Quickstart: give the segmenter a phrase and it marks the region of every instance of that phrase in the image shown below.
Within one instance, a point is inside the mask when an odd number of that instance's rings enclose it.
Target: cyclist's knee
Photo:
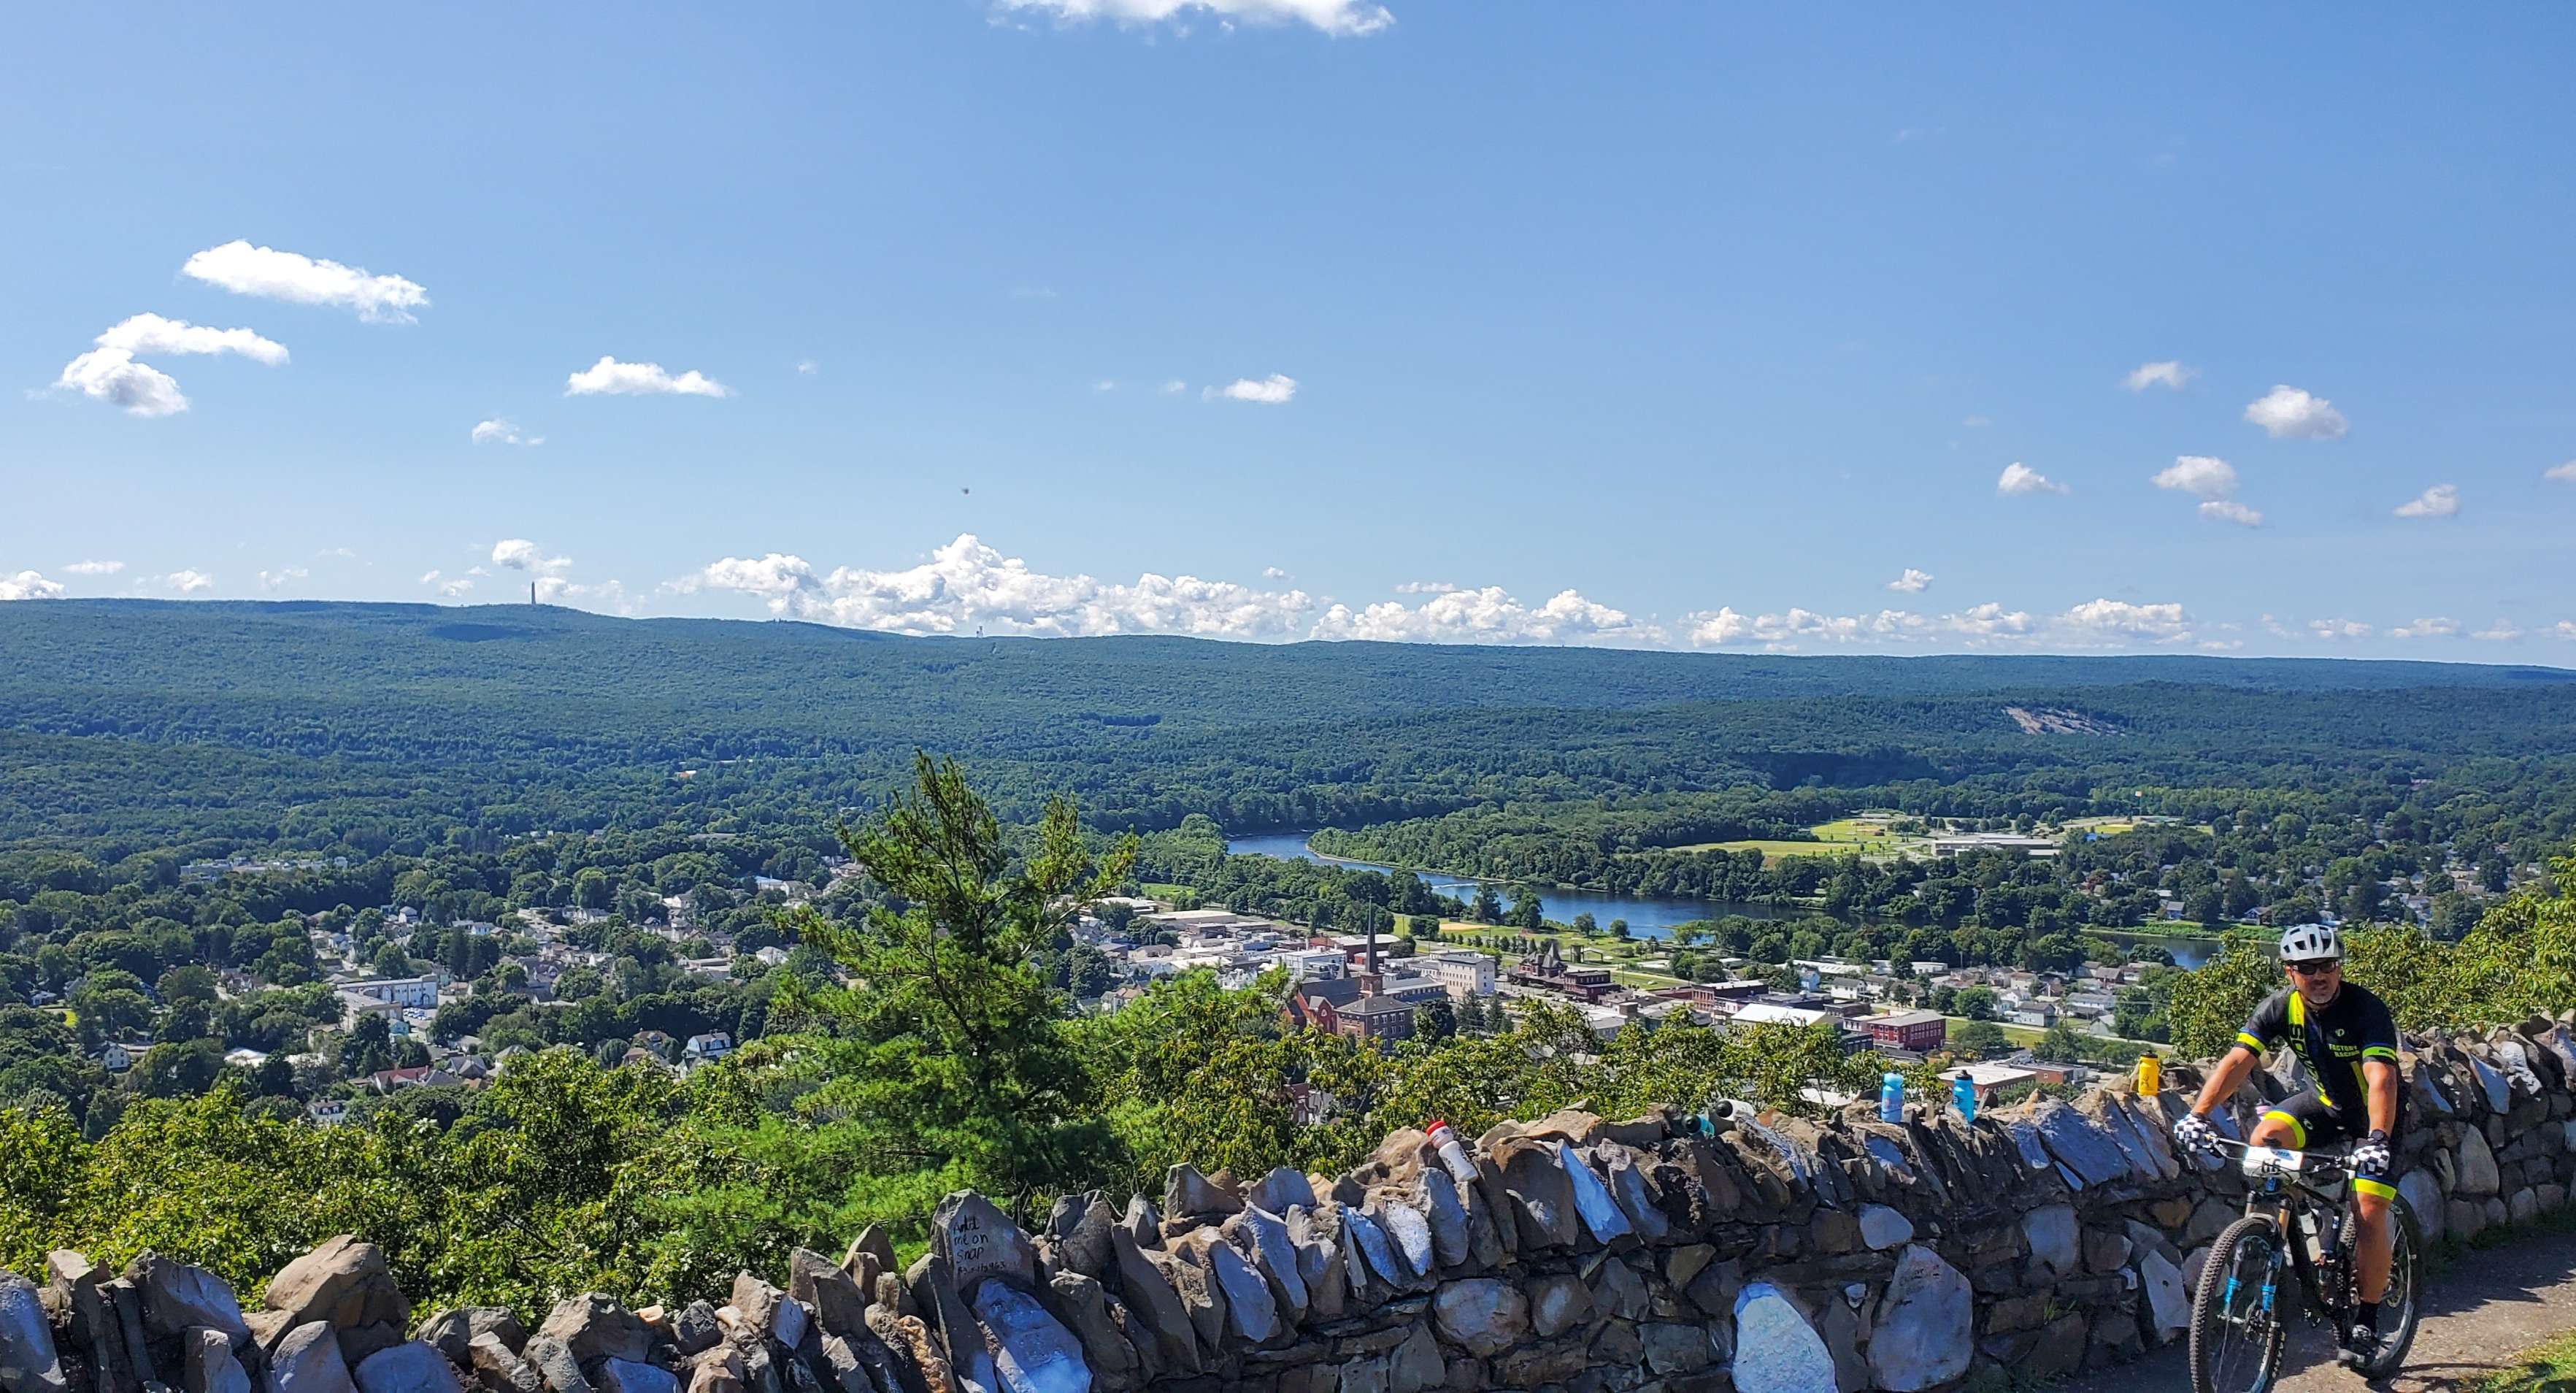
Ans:
[[[2356,1209],[2363,1223],[2375,1226],[2384,1221],[2389,1211],[2389,1199],[2385,1196],[2362,1191],[2355,1194]]]
[[[2257,1145],[2296,1149],[2302,1140],[2296,1127],[2279,1116],[2267,1114],[2258,1120],[2249,1137],[2249,1143]]]

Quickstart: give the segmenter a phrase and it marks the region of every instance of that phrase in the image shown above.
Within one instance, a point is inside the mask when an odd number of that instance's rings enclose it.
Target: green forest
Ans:
[[[2551,669],[2193,658],[1806,658],[1337,644],[907,639],[792,624],[617,620],[548,607],[61,602],[0,606],[0,1266],[24,1269],[66,1243],[114,1263],[149,1245],[249,1281],[332,1232],[377,1236],[415,1294],[531,1304],[549,1291],[684,1292],[878,1220],[911,1237],[941,1192],[969,1183],[1027,1209],[1084,1188],[1157,1188],[1165,1165],[1337,1168],[1431,1114],[1470,1129],[1571,1104],[1619,1114],[1735,1096],[1795,1109],[1810,1083],[1865,1086],[1879,1064],[1816,1032],[1630,1027],[1605,1040],[1569,1010],[1425,1013],[1418,1038],[1387,1050],[1282,1028],[1280,979],[1227,991],[1202,972],[1138,989],[1067,918],[1083,902],[1142,891],[1391,940],[1463,920],[1489,952],[1614,931],[1542,920],[1535,891],[1562,886],[1766,906],[1675,930],[1669,973],[1698,981],[1825,956],[2061,971],[2160,955],[2105,936],[2154,927],[2228,939],[2208,968],[2155,970],[2120,996],[2116,1033],[2197,1053],[2224,1039],[2273,973],[2262,927],[2332,915],[2354,928],[2355,968],[2416,1027],[2564,1007],[2576,977],[2564,856],[2576,838],[2576,675]],[[1872,809],[1893,818],[2030,832],[2089,818],[2151,819],[2108,834],[2051,830],[2054,854],[1860,855],[1808,829]],[[346,1015],[334,982],[358,973],[450,984],[417,1021]],[[1228,838],[1287,828],[1396,872],[1233,854]],[[393,1075],[472,1059],[475,1075],[393,1088]],[[1981,1019],[1990,1001],[1905,987],[1921,1003]],[[682,1070],[683,1042],[717,1037],[733,1052]],[[1485,876],[1478,893],[1435,894],[1431,871]],[[1954,1049],[2004,1049],[1982,1018]],[[1816,855],[1709,848],[1748,839]]]

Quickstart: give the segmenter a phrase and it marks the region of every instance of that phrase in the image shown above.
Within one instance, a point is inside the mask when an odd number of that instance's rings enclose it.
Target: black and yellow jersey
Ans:
[[[2397,1069],[2399,1038],[2390,1010],[2373,992],[2345,981],[2334,1000],[2322,1007],[2310,1007],[2295,986],[2282,989],[2262,1002],[2240,1030],[2236,1043],[2257,1053],[2286,1044],[2298,1054],[2313,1082],[2319,1101],[2357,1134],[2367,1127],[2367,1082],[2362,1066],[2366,1060],[2378,1059]]]

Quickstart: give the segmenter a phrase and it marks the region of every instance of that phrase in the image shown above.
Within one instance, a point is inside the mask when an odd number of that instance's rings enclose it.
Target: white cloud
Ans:
[[[1232,400],[1268,405],[1287,404],[1297,392],[1298,384],[1293,378],[1274,373],[1263,379],[1240,379],[1226,386],[1206,388],[1202,396],[1209,400]]]
[[[1572,589],[1563,590],[1538,607],[1526,606],[1499,586],[1443,593],[1414,606],[1382,601],[1356,611],[1335,603],[1317,623],[1312,636],[1320,639],[1507,644],[1542,643],[1581,643],[1605,640],[1653,641],[1661,636],[1618,609],[1588,600]]]
[[[1969,415],[1962,422],[1963,427],[1973,429],[1989,427],[1992,423],[1989,417],[1982,415]]]
[[[1118,384],[1113,379],[1102,379],[1093,382],[1093,391],[1103,393],[1112,392],[1116,390]]]
[[[566,395],[621,395],[666,394],[691,395],[722,398],[732,394],[730,389],[693,369],[675,377],[656,363],[625,363],[605,354],[591,368],[568,375]]]
[[[2347,433],[2348,424],[2345,418],[2328,400],[2282,383],[2246,407],[2243,413],[2244,419],[2261,427],[2273,438],[2338,439]]]
[[[1899,577],[1884,584],[1887,590],[1907,593],[1920,593],[1930,586],[1934,578],[1930,573],[1908,566]]]
[[[126,564],[120,560],[85,560],[68,565],[64,568],[68,573],[85,576],[112,575],[122,571]]]
[[[524,539],[506,539],[495,543],[490,556],[491,564],[499,568],[549,576],[559,575],[573,565],[572,558],[547,554],[534,542]]]
[[[2125,376],[2123,385],[2128,391],[2139,392],[2151,386],[2160,386],[2178,390],[2197,375],[2197,370],[2175,360],[2143,363]]]
[[[212,588],[215,583],[214,576],[189,569],[169,573],[161,579],[167,587],[181,594],[192,593]]]
[[[137,360],[138,356],[238,354],[271,367],[288,361],[287,348],[246,328],[215,329],[148,313],[131,316],[96,337],[96,347],[65,364],[53,387],[78,391],[142,417],[162,417],[186,411],[189,404],[172,377]]]
[[[32,570],[25,570],[12,575],[0,574],[0,602],[62,598],[66,587]]]
[[[2072,492],[2069,487],[2051,480],[2044,475],[2017,462],[2006,465],[1998,478],[1996,486],[1998,494],[2009,496],[2024,496],[2046,493],[2063,495]]]
[[[1290,579],[1290,573],[1284,569],[1276,566],[1269,566],[1264,568],[1262,574],[1265,579],[1274,580]]]
[[[1223,23],[1274,24],[1290,22],[1303,23],[1334,37],[1355,37],[1378,33],[1395,23],[1394,15],[1383,5],[1364,0],[996,0],[1001,9],[1012,12],[1035,12],[1068,24],[1106,19],[1121,24],[1148,24],[1206,15]]]
[[[258,574],[258,580],[262,590],[273,590],[290,582],[308,578],[310,573],[305,567],[289,566],[273,572],[262,569]]]
[[[543,436],[524,436],[516,422],[507,417],[497,417],[479,422],[471,429],[470,438],[477,445],[491,443],[532,447],[544,444]]]
[[[2576,621],[2563,620],[2554,625],[2553,633],[2558,637],[2565,639],[2576,639]]]
[[[795,372],[802,376],[813,376],[819,374],[819,364],[813,359],[804,359],[795,364]]]
[[[1975,640],[1989,640],[2028,636],[2036,632],[2039,623],[2029,612],[2008,610],[2000,603],[1990,601],[1959,612],[1942,616],[1940,622],[1943,630]]]
[[[2391,638],[2406,639],[2428,637],[2454,637],[2460,633],[2461,627],[2457,621],[2444,617],[2417,618],[2413,623],[2392,628],[2388,631]]]
[[[2224,460],[2212,456],[2176,456],[2175,464],[2152,477],[2153,484],[2160,488],[2185,492],[2204,499],[2231,497],[2240,483],[2236,471]]]
[[[2248,527],[2258,527],[2262,525],[2264,518],[2261,512],[2234,500],[2213,500],[2200,503],[2197,510],[2204,518],[2227,521]]]
[[[1939,623],[1908,611],[1882,610],[1869,615],[1836,616],[1794,607],[1782,613],[1747,616],[1727,607],[1684,615],[1684,622],[1691,624],[1687,640],[1698,646],[1725,646],[1752,641],[1773,648],[1792,648],[1809,641],[1842,644],[1865,642],[1901,642],[1927,634],[1940,627]]]
[[[676,591],[728,590],[759,596],[774,613],[844,626],[918,634],[990,633],[1043,636],[1167,633],[1238,639],[1276,639],[1306,636],[1318,604],[1301,590],[1265,591],[1232,583],[1146,573],[1130,584],[1107,583],[1086,575],[1050,576],[963,533],[918,566],[886,572],[844,567],[823,575],[798,555],[771,553],[755,559],[727,557],[669,584]]]
[[[2191,639],[2190,619],[2180,603],[2139,604],[2099,597],[2071,608],[2055,618],[2052,629],[2059,635],[2076,642],[2126,642],[2130,641],[2177,642]]]
[[[237,240],[193,254],[182,267],[183,274],[239,294],[354,310],[364,322],[413,323],[412,309],[426,307],[429,302],[423,286],[397,275],[372,275],[362,269]]]
[[[419,584],[436,587],[441,595],[448,598],[458,598],[471,591],[475,584],[475,579],[467,575],[448,579],[439,569],[431,569],[419,578]]]
[[[2576,483],[2576,458],[2544,470],[2544,478],[2558,481]]]
[[[2318,637],[2329,641],[2342,640],[2356,640],[2369,637],[2374,631],[2373,626],[2364,622],[2340,619],[2320,619],[2310,621],[2309,627]]]
[[[1461,587],[1454,583],[1445,581],[1411,581],[1398,584],[1392,587],[1396,594],[1444,594],[1458,591]]]
[[[325,549],[316,553],[317,558],[356,560],[359,554],[353,549],[344,546]]]
[[[1187,388],[1186,382],[1179,379],[1173,379],[1163,382],[1161,389],[1164,394],[1173,395],[1184,393]]]
[[[2448,518],[2456,515],[2460,508],[2459,491],[2455,485],[2439,484],[2427,488],[2416,498],[2396,508],[2393,515],[2405,518]]]
[[[2523,630],[2509,621],[2499,618],[2486,628],[2472,632],[2471,637],[2478,640],[2494,642],[2512,641],[2523,636]]]

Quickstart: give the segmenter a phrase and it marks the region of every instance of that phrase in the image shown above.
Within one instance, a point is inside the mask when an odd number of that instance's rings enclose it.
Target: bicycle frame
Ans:
[[[2258,1186],[2248,1195],[2245,1214],[2265,1219],[2281,1237],[2275,1256],[2275,1287],[2280,1254],[2287,1255],[2312,1312],[2339,1320],[2346,1316],[2352,1288],[2351,1255],[2343,1240],[2348,1223],[2348,1191],[2339,1178],[2331,1187],[2315,1184],[2302,1173],[2267,1168],[2254,1178]],[[2300,1153],[2341,1176],[2332,1158]],[[2295,1218],[2308,1216],[2316,1232],[2302,1235]],[[2273,1313],[2276,1291],[2264,1292],[2264,1310]]]

